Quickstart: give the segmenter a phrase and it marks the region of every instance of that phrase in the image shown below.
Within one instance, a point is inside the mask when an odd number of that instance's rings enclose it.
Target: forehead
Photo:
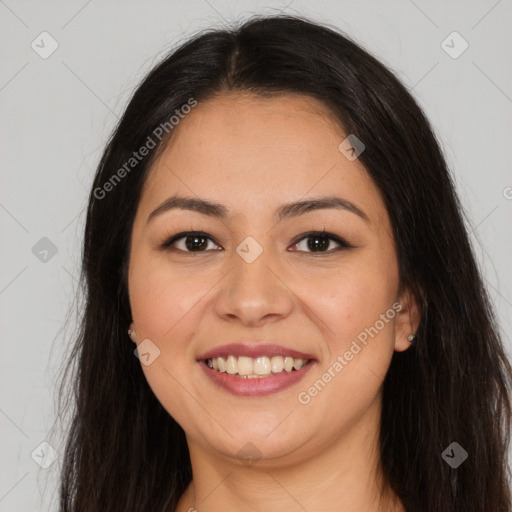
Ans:
[[[308,156],[314,152],[326,151],[335,144],[343,133],[342,127],[326,106],[316,99],[296,94],[286,95],[282,94],[265,97],[240,93],[226,93],[200,103],[175,128],[168,150],[175,154],[181,149],[186,149],[188,159],[193,162],[195,155],[202,159],[207,151],[212,163],[227,159],[240,158],[248,162],[257,161],[263,162],[273,160],[278,164],[284,162],[283,152],[290,156]]]
[[[322,102],[313,98],[295,94],[264,97],[247,94],[228,93],[200,103],[175,126],[169,143],[151,169],[145,185],[141,201],[144,211],[174,194],[212,198],[228,206],[234,217],[264,214],[270,206],[304,199],[309,196],[338,195],[361,206],[373,217],[382,218],[384,205],[378,191],[360,160],[349,161],[337,147],[347,136],[339,122]]]

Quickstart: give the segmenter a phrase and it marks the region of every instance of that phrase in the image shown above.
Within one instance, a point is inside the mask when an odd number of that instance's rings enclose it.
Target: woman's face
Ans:
[[[398,295],[398,268],[389,217],[380,194],[361,163],[342,141],[347,137],[318,100],[296,95],[269,98],[229,93],[197,105],[174,129],[172,140],[153,167],[144,186],[132,232],[129,278],[130,299],[143,373],[159,401],[184,429],[190,444],[215,457],[262,458],[259,464],[301,460],[330,447],[356,426],[373,433],[380,413],[380,389],[394,350],[407,349],[408,320],[405,304]],[[204,206],[194,210],[164,207],[171,196],[215,203],[215,208]],[[284,207],[289,204],[338,197],[346,207]],[[202,232],[180,238],[165,246],[174,235],[187,231]],[[325,230],[327,237],[307,233]]]

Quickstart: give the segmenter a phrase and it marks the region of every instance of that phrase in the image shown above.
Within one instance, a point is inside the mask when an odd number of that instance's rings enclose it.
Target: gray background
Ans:
[[[3,237],[0,272],[1,338],[0,437],[1,451],[0,484],[0,512],[57,510],[57,477],[63,445],[62,435],[48,436],[55,419],[55,396],[59,367],[68,350],[76,319],[72,318],[64,330],[64,321],[75,310],[70,306],[77,288],[84,209],[92,178],[104,144],[140,78],[167,50],[198,30],[245,18],[254,13],[294,12],[338,26],[394,70],[413,93],[431,120],[442,144],[468,217],[474,247],[495,305],[509,355],[512,351],[511,337],[512,279],[512,236],[510,225],[512,206],[511,140],[512,130],[512,55],[511,34],[512,4],[511,0],[430,2],[417,0],[381,1],[228,1],[224,0],[150,1],[28,1],[0,0],[1,52],[0,82],[2,181],[0,197],[0,227]],[[455,59],[444,50],[459,53],[464,42],[456,36],[443,41],[456,30],[470,47]],[[50,38],[39,35],[46,30],[59,46],[46,60],[39,54],[52,48]],[[35,461],[53,462],[46,470]],[[55,449],[54,453],[42,442],[48,442]]]

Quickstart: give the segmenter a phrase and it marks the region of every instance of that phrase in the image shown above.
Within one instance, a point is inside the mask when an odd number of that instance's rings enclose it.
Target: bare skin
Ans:
[[[179,501],[178,512],[195,508],[198,512],[287,510],[292,511],[404,512],[403,506],[385,484],[379,464],[378,444],[382,383],[394,351],[405,351],[410,345],[407,336],[416,331],[419,322],[418,307],[408,292],[398,294],[398,265],[389,217],[379,192],[359,159],[351,161],[337,148],[347,135],[318,100],[297,95],[263,98],[247,94],[226,93],[196,106],[174,129],[173,138],[152,169],[143,190],[133,226],[129,273],[129,292],[137,342],[148,339],[160,349],[160,356],[142,370],[157,398],[186,432],[194,479]],[[317,361],[301,381],[276,393],[258,397],[237,396],[215,385],[200,367],[196,357],[210,348],[247,339],[278,344],[314,355]],[[276,222],[273,211],[286,203],[333,195],[351,202],[368,217],[368,221],[345,209],[324,208]],[[223,219],[180,209],[167,210],[147,221],[151,212],[172,195],[205,199],[225,205],[229,214]],[[183,237],[165,250],[158,246],[181,231],[200,231],[208,234],[201,249],[188,250]],[[354,246],[347,249],[326,238],[324,251],[312,249],[303,233],[326,230]],[[262,253],[250,264],[235,250],[249,236],[262,248]],[[352,357],[344,356],[364,329],[384,324]],[[253,446],[255,460],[248,462],[238,455],[243,446]],[[317,393],[307,391],[321,378],[329,382]],[[339,355],[346,362],[338,372],[332,368]],[[387,321],[376,324],[387,311]],[[323,377],[330,367],[330,379]]]

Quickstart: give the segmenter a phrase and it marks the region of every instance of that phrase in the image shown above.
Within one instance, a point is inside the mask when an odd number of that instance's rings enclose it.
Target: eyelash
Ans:
[[[324,231],[312,231],[299,235],[298,239],[292,244],[294,246],[305,239],[312,238],[320,238],[333,241],[339,244],[340,247],[326,251],[298,251],[312,254],[329,255],[347,249],[355,248],[344,239],[331,233]],[[169,251],[173,250],[184,253],[193,254],[204,252],[210,252],[206,250],[200,251],[192,251],[172,248],[172,245],[181,239],[193,236],[200,238],[205,238],[213,242],[218,245],[212,237],[205,233],[200,231],[184,231],[172,236],[157,247],[163,251]]]

